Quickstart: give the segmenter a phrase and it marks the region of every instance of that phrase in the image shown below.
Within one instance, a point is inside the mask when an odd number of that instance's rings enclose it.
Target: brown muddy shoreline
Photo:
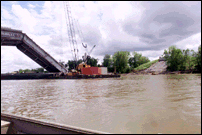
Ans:
[[[159,75],[174,74],[201,74],[201,72],[199,71],[166,71],[160,72],[150,71],[148,72],[147,70],[147,72],[143,70],[141,71],[140,71],[128,73],[120,74],[124,76],[127,75]]]

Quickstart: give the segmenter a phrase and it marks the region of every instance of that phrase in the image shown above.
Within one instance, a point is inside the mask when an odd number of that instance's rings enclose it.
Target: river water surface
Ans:
[[[192,75],[129,75],[118,78],[70,80],[69,79],[63,80],[1,80],[1,112],[34,118],[39,120],[48,121],[70,125],[96,130],[112,133],[178,133],[182,134],[187,133],[201,133],[201,74],[194,74]]]

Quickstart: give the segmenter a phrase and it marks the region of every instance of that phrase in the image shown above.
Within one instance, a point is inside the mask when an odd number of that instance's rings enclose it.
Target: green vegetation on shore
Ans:
[[[168,65],[167,70],[170,71],[187,71],[185,70],[197,71],[201,72],[201,45],[199,45],[198,50],[197,52],[194,52],[194,50],[188,50],[190,49],[183,50],[179,49],[175,46],[170,46],[168,50],[164,50],[164,57],[166,61],[167,67]]]
[[[128,73],[130,72],[140,65],[146,63],[150,61],[149,59],[141,54],[134,51],[131,57],[130,52],[126,51],[117,51],[112,56],[108,54],[105,55],[103,61],[102,65],[96,64],[98,63],[98,59],[93,58],[89,58],[87,62],[87,64],[93,66],[98,67],[103,66],[108,68],[108,72],[126,73]],[[69,61],[65,64],[63,64],[65,63],[60,61],[59,63],[64,66],[69,68],[67,69],[69,70],[74,69],[78,64],[82,62],[81,58],[80,60],[76,61],[78,62],[71,60],[67,60]]]
[[[149,59],[134,51],[132,57],[130,57],[130,53],[126,51],[118,51],[117,53],[116,51],[112,57],[110,55],[106,54],[103,60],[103,66],[108,67],[108,71],[113,73],[115,68],[116,71],[115,72],[122,73],[128,73],[132,71],[138,71],[143,70],[148,68],[153,64],[159,61],[157,60],[159,59],[150,62]],[[163,53],[167,66],[167,71],[196,71],[201,73],[201,45],[199,45],[198,50],[197,52],[194,52],[194,50],[188,50],[190,49],[182,50],[175,47],[177,46],[170,46],[168,50],[164,50],[164,55]]]
[[[150,62],[145,63],[141,65],[134,69],[136,71],[138,71],[143,70],[148,68],[153,64],[159,61],[157,60],[159,59],[155,60],[154,60]]]
[[[98,59],[92,58],[89,57],[87,64],[89,65],[98,67],[103,66],[108,68],[108,72],[125,73],[129,73],[131,72],[143,70],[148,68],[153,64],[159,61],[157,60],[159,59],[151,61],[146,57],[141,54],[134,51],[131,56],[129,51],[118,51],[111,55],[107,54],[104,56],[102,65],[96,64],[98,63]],[[196,71],[201,73],[201,45],[199,45],[197,53],[193,51],[195,50],[188,50],[190,49],[183,50],[179,49],[175,46],[171,46],[167,49],[169,50],[164,50],[163,56],[166,62],[167,66],[167,71]],[[64,66],[70,70],[75,68],[78,64],[82,62],[83,60],[82,61],[81,59],[76,62],[77,61],[69,60],[67,63],[59,61],[60,64]],[[24,73],[28,72],[33,71],[37,73],[43,73],[48,71],[44,71],[44,68],[36,68],[38,69],[33,69],[31,70],[27,69],[23,70],[21,69],[20,68],[19,73]]]
[[[30,72],[35,73],[45,73],[49,72],[44,70],[46,69],[42,68],[37,68],[35,69],[30,69],[32,70],[28,69],[26,69],[22,70],[24,69],[19,69],[18,73],[32,73]]]
[[[125,73],[129,73],[134,70],[134,68],[138,67],[138,66],[148,62],[150,61],[149,59],[141,54],[134,51],[131,57],[130,52],[126,51],[117,51],[119,52],[115,52],[113,56],[111,56],[107,54],[104,57],[102,65],[105,67],[107,67],[109,72]]]

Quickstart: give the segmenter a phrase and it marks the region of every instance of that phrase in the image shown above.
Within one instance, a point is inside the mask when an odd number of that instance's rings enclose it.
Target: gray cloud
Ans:
[[[102,36],[98,28],[94,27],[87,26],[84,28],[83,26],[83,31],[85,34],[84,33],[84,38],[87,43],[89,46],[89,47],[95,45],[96,44],[101,40]]]
[[[193,7],[186,6],[189,4],[185,2],[184,3],[180,2],[142,2],[143,6],[147,9],[143,13],[141,21],[137,23],[132,19],[127,20],[122,24],[123,30],[129,34],[134,36],[138,36],[142,42],[147,44],[148,46],[147,50],[150,48],[154,50],[159,50],[159,48],[166,47],[170,46],[171,44],[188,37],[201,31],[201,15],[202,14],[197,11],[195,11],[195,7],[197,7],[197,9],[201,9],[201,2],[197,3],[194,3]],[[152,28],[152,26],[154,26],[157,28]],[[140,47],[136,47],[134,48],[138,48]],[[135,27],[138,26],[139,28]],[[145,50],[144,48],[141,49]]]
[[[139,37],[139,42],[138,43],[134,41],[126,35],[125,34],[123,38],[118,29],[119,25],[111,20],[107,22],[105,27],[107,28],[110,40],[101,42],[102,46],[99,50],[95,50],[96,55],[113,54],[117,51],[123,50],[124,51],[136,51],[157,50],[161,50],[166,48],[175,43],[201,31],[201,12],[195,9],[201,9],[201,2],[191,2],[192,6],[189,7],[190,3],[184,2],[140,2],[145,9],[141,17],[140,21],[136,21],[136,17],[130,17],[121,22],[121,27],[123,31],[130,35],[134,37]]]
[[[67,36],[66,40],[64,39],[63,39],[64,38],[60,35],[51,35],[50,38],[51,36],[51,40],[48,41],[48,42],[50,46],[61,47],[63,45],[63,41],[65,40],[67,42],[68,41],[69,43],[68,38]]]

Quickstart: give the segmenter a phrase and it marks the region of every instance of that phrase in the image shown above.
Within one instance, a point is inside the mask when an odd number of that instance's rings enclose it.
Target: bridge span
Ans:
[[[52,57],[39,46],[31,39],[24,33],[20,30],[10,29],[12,28],[1,27],[1,46],[16,46],[17,48],[18,49],[33,60],[44,68],[48,71],[51,72],[61,72],[66,73],[67,71],[67,69],[61,65]]]

